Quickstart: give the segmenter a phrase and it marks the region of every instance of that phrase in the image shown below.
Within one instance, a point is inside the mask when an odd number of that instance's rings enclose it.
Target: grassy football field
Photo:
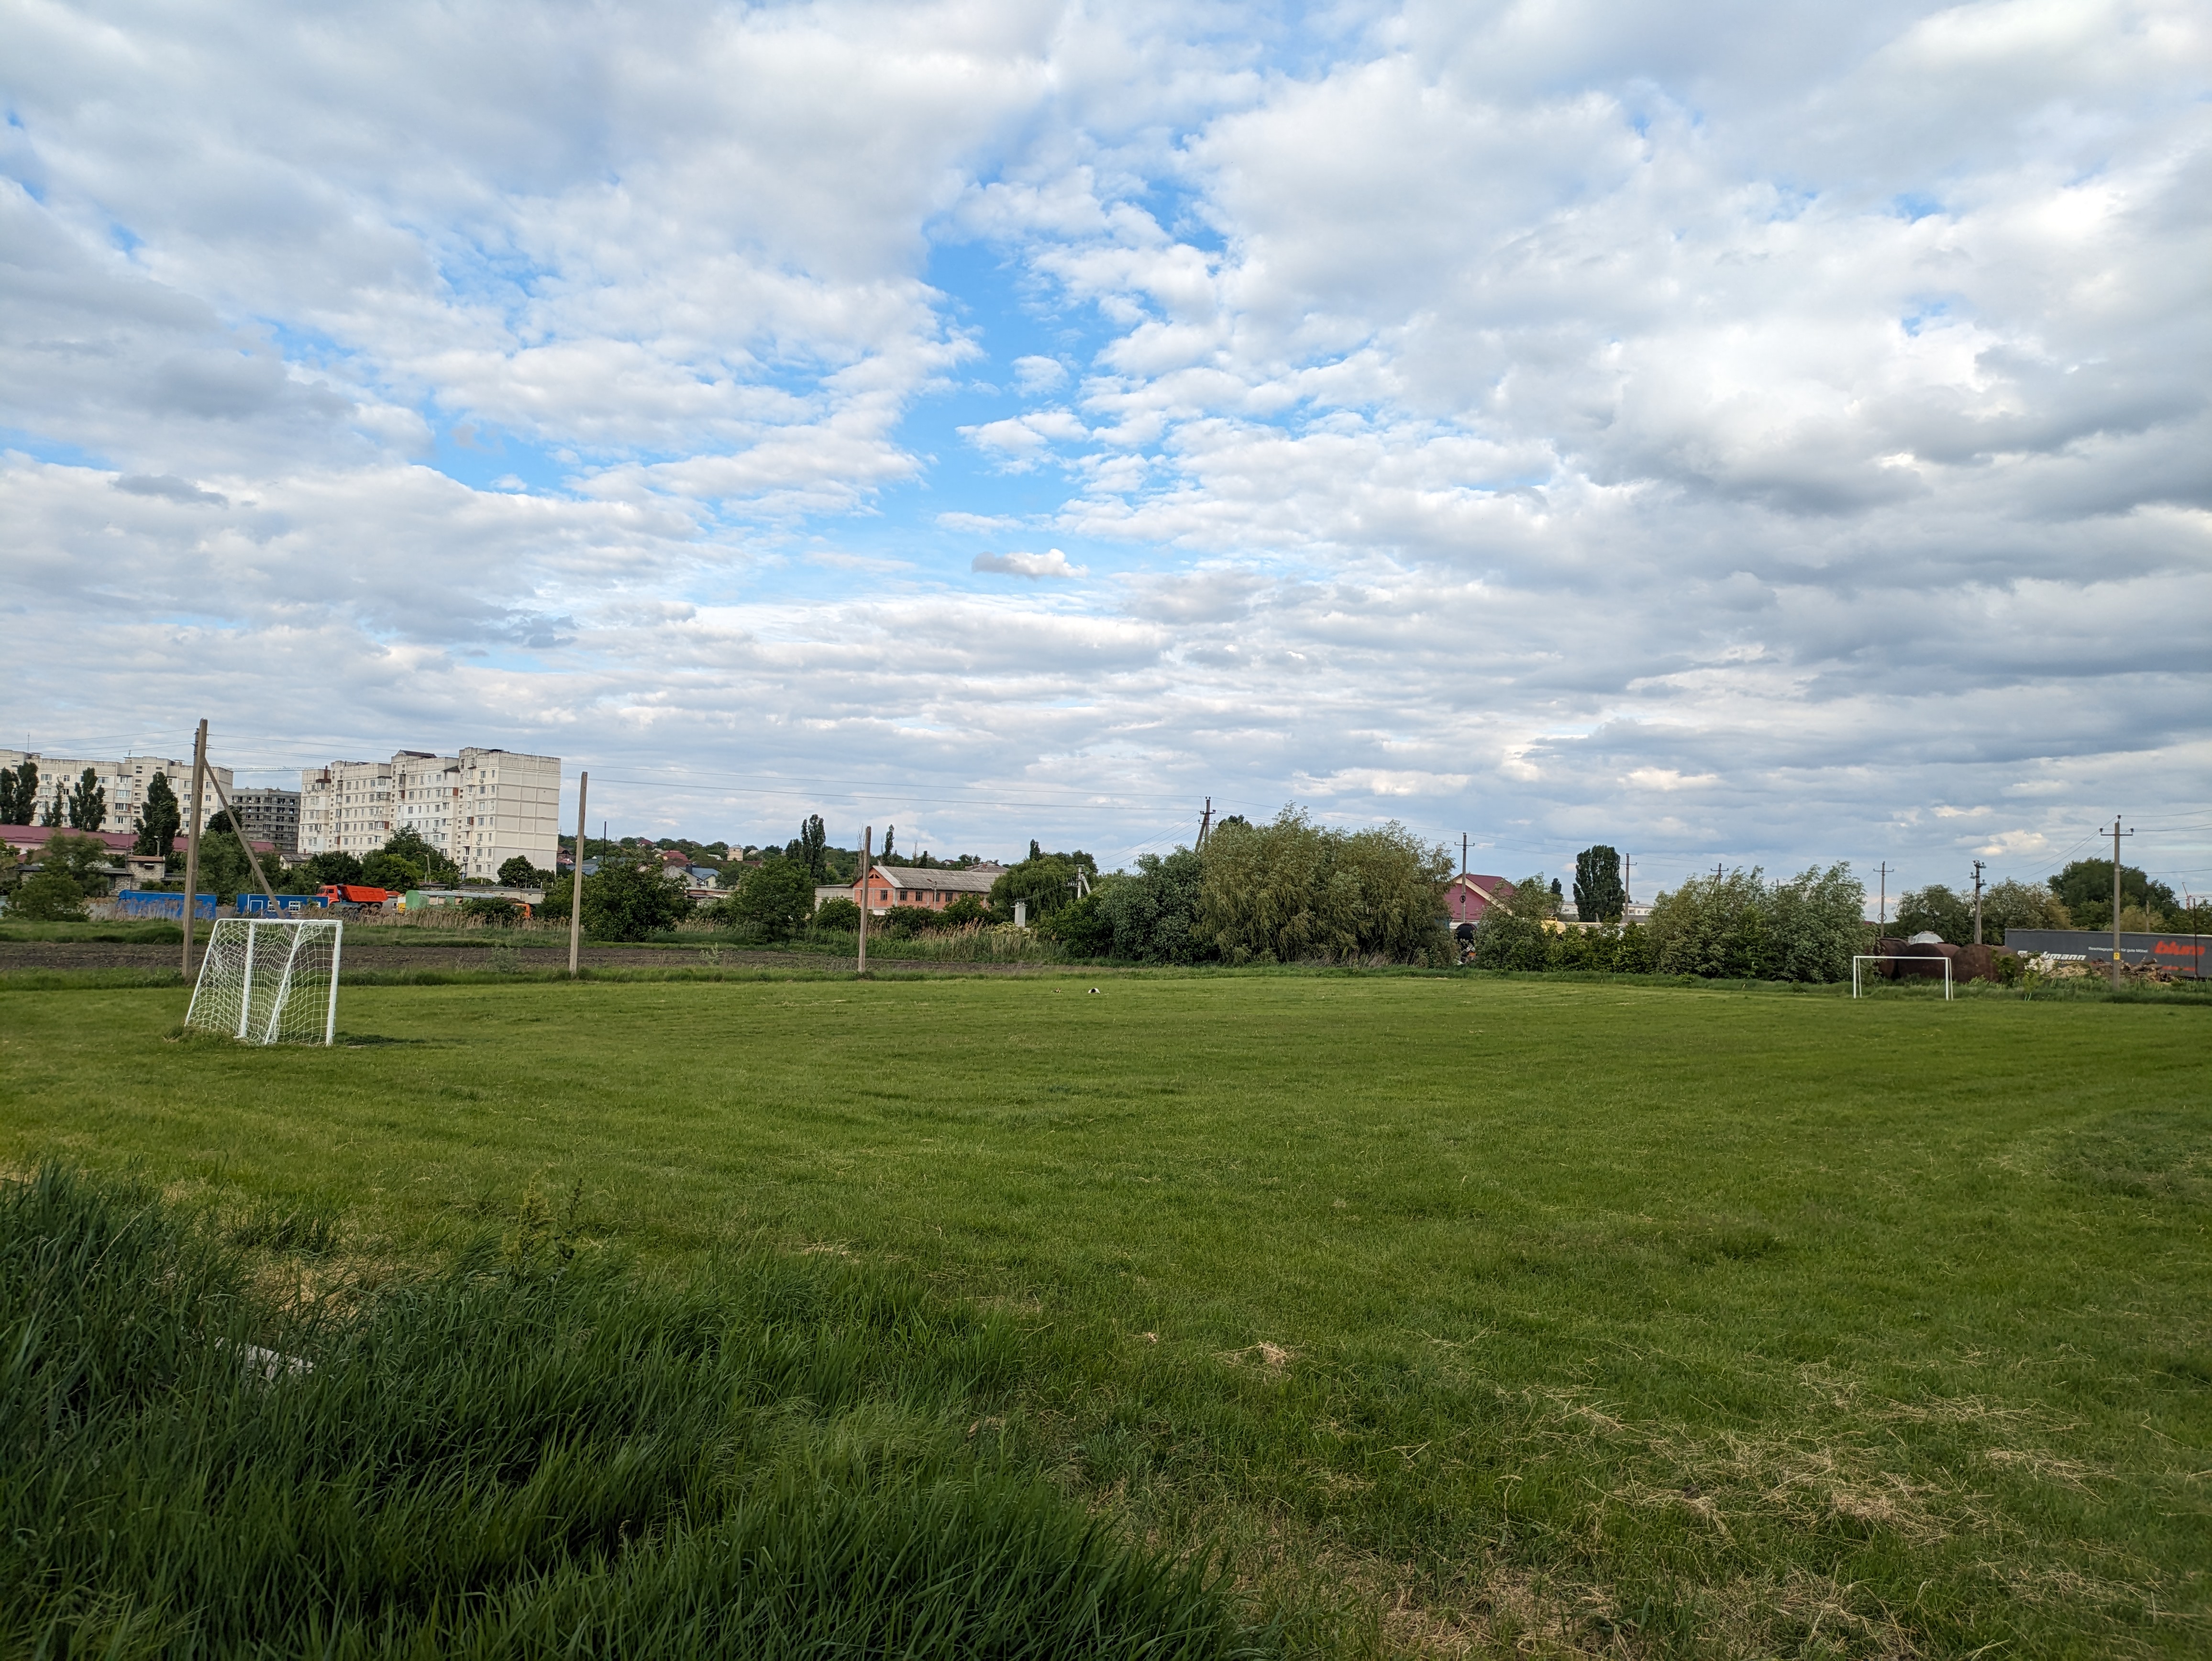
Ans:
[[[358,987],[343,995],[340,1049],[258,1050],[176,1037],[182,990],[0,990],[0,1161],[137,1175],[220,1217],[321,1220],[262,1232],[308,1287],[387,1281],[529,1227],[670,1276],[750,1247],[925,1287],[1010,1325],[1020,1379],[989,1425],[1085,1505],[1153,1546],[1223,1545],[1243,1606],[1294,1651],[1449,1653],[1505,1647],[1644,1654],[2202,1655],[2212,1637],[2212,1008],[2152,1003],[2039,1002],[1474,977],[1218,973],[957,979]]]

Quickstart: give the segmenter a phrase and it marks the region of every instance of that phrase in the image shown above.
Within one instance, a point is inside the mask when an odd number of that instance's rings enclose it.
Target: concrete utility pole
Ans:
[[[2133,830],[2122,830],[2120,817],[2117,812],[2110,832],[2113,840],[2113,879],[2112,897],[2111,984],[2117,989],[2123,979],[2123,958],[2121,923],[2122,894],[2120,855],[2122,836],[2133,836]]]
[[[198,723],[195,744],[189,812],[185,879],[182,920],[182,974],[189,981],[191,976],[199,845],[202,818],[201,800],[205,773],[208,723],[204,718]]]
[[[579,816],[574,861],[572,871],[572,902],[569,938],[569,970],[572,979],[578,977],[580,971],[580,921],[583,873],[587,828],[588,770],[579,772]]]
[[[872,825],[865,829],[860,866],[860,910],[857,973],[866,975],[867,964],[868,886],[872,873]]]
[[[1624,912],[1626,906],[1632,903],[1632,855],[1624,855]]]
[[[1203,849],[1209,834],[1212,815],[1211,799],[1209,795],[1206,800],[1197,840],[1197,849]]]
[[[1983,877],[1985,867],[1983,861],[1977,859],[1973,863],[1974,897],[1973,906],[1973,944],[1979,946],[1983,943],[1982,893],[1984,885]]]
[[[1886,898],[1887,866],[1886,861],[1877,868],[1881,884],[1881,897],[1878,907],[1878,938],[1886,928],[1887,919]]]

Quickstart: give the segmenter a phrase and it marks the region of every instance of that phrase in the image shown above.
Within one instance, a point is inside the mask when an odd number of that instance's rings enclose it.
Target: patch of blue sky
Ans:
[[[1890,204],[1894,215],[1909,222],[1917,222],[1923,218],[1939,215],[1947,211],[1940,198],[1921,192],[1904,192],[1893,198]]]
[[[437,424],[428,465],[474,490],[508,491],[520,488],[533,494],[566,493],[568,480],[578,470],[565,448],[546,445],[473,422]]]
[[[74,444],[13,427],[0,426],[0,452],[15,452],[49,465],[88,468],[102,471],[118,471],[108,458]]]
[[[916,478],[886,488],[875,499],[872,518],[836,526],[834,538],[853,551],[917,560],[938,575],[966,577],[974,553],[1024,547],[1049,535],[1047,522],[1075,492],[1079,483],[1064,463],[1075,447],[1058,444],[1034,456],[1027,468],[1009,468],[1005,457],[981,451],[962,431],[1049,408],[1072,408],[1090,362],[1111,335],[1089,307],[1066,305],[1054,286],[1034,278],[1010,250],[990,243],[945,241],[933,246],[925,279],[948,297],[948,324],[972,338],[980,351],[940,388],[926,392],[909,407],[896,432],[897,442],[924,462]],[[1063,379],[1024,393],[1018,362],[1024,358],[1049,358],[1062,366]],[[948,527],[939,521],[945,514],[1015,522],[1004,531]]]
[[[374,380],[370,361],[356,348],[324,332],[282,317],[255,314],[248,325],[279,350],[288,364],[346,374],[349,378]]]
[[[1205,193],[1176,179],[1154,179],[1137,201],[1171,237],[1211,256],[1225,252],[1226,242],[1207,208]]]
[[[1916,300],[1915,309],[1900,318],[1900,325],[1908,336],[1917,337],[1924,328],[1933,326],[1940,326],[1951,321],[1951,301],[1945,299]]]

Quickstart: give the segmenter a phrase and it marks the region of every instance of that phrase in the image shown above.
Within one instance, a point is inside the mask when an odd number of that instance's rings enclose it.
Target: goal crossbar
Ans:
[[[1951,1001],[1954,995],[1954,982],[1951,959],[1940,955],[1926,956],[1900,953],[1856,954],[1852,958],[1852,997],[1856,999],[1862,996],[1860,964],[1867,963],[1938,964],[1942,965],[1945,1001]]]
[[[343,925],[338,919],[226,918],[216,922],[202,960],[185,1024],[189,1028],[222,1033],[242,1043],[266,1045],[289,1042],[333,1044]]]

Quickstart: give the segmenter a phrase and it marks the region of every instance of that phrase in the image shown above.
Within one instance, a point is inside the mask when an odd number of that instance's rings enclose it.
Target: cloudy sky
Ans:
[[[1712,862],[1887,864],[1906,883],[2050,871],[2119,810],[2145,828],[2129,851],[2179,885],[2212,883],[2212,28],[2202,3],[1900,3],[1102,4],[149,5],[0,3],[0,642],[9,665],[0,743],[59,753],[180,752],[204,713],[222,759],[268,782],[307,763],[473,742],[562,754],[620,831],[779,840],[817,809],[840,843],[896,821],[902,846],[1018,854],[1031,836],[1121,860],[1190,837],[1201,801],[1257,816],[1292,800],[1337,824],[1396,818],[1494,871],[1559,870],[1594,840],[1632,851],[1642,891]]]

